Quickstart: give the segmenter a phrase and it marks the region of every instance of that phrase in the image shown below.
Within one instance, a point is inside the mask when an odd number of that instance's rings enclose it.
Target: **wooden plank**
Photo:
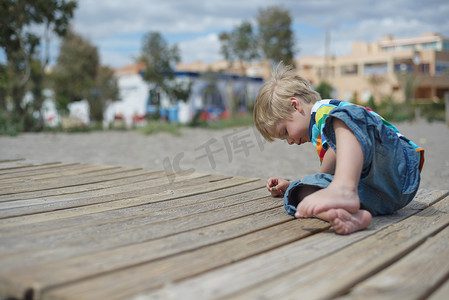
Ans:
[[[161,187],[163,192],[171,187],[174,187],[166,184],[165,180],[156,175],[151,175],[149,176],[144,176],[125,178],[122,181],[104,182],[97,184],[88,184],[84,186],[79,186],[77,190],[68,190],[67,193],[62,192],[58,192],[54,195],[21,200],[15,199],[8,202],[6,201],[0,204],[0,214],[5,213],[1,210],[24,207],[51,204],[63,201],[71,202],[87,198],[93,199],[95,201],[101,196],[112,196],[127,192],[131,193],[128,197],[132,197],[134,192],[140,193],[144,193],[140,190],[153,189],[156,187]],[[191,174],[185,177],[179,177],[177,182],[174,184],[181,184],[186,181],[204,178],[204,180],[211,180],[211,175],[197,174]]]
[[[220,208],[207,212],[190,215],[175,219],[161,221],[157,220],[155,221],[150,217],[128,217],[117,219],[112,219],[108,222],[100,222],[94,226],[81,224],[73,228],[56,228],[50,231],[27,235],[19,239],[13,237],[9,238],[8,237],[2,238],[2,244],[0,245],[1,261],[6,260],[9,253],[14,256],[21,255],[19,252],[23,251],[36,253],[41,250],[45,252],[49,245],[63,248],[74,246],[77,248],[82,245],[84,247],[88,246],[92,248],[93,244],[105,244],[101,247],[107,247],[123,245],[127,243],[134,243],[159,238],[170,235],[242,217],[248,214],[255,213],[280,206],[278,199],[266,198],[252,199],[239,205],[232,205],[228,207]],[[78,251],[85,251],[88,249],[81,249]]]
[[[350,293],[343,298],[347,299],[366,299],[371,298],[392,299],[422,299],[426,297],[449,277],[449,227],[445,227],[441,232],[426,240],[424,244],[415,249],[409,254],[388,268],[356,286]],[[449,294],[445,294],[447,298]]]
[[[430,300],[447,300],[449,293],[449,279],[447,279],[445,283],[444,283],[432,294],[426,299]]]
[[[188,180],[198,179],[201,182],[211,182],[224,180],[229,177],[218,175],[208,175],[197,173],[191,174],[184,176],[178,176],[177,181],[168,186],[165,178],[161,178],[160,173],[152,173],[147,176],[139,176],[137,180],[133,180],[132,173],[126,173],[127,176],[123,176],[123,181],[128,182],[125,184],[121,184],[111,185],[110,183],[88,184],[84,186],[79,186],[84,188],[66,194],[64,193],[56,193],[59,195],[51,195],[47,197],[37,197],[29,199],[18,199],[11,195],[11,198],[16,198],[8,201],[8,198],[4,197],[0,203],[0,210],[4,209],[15,208],[23,206],[38,205],[43,205],[55,202],[76,200],[84,198],[90,198],[92,203],[96,201],[99,196],[115,196],[119,193],[129,192],[128,197],[133,197],[133,192],[147,189],[157,187],[173,187],[178,188],[179,184]],[[154,190],[149,190],[145,193],[154,192]],[[142,191],[139,195],[144,195]]]
[[[239,178],[210,177],[194,174],[176,177],[177,182],[172,184],[163,170],[156,176],[137,182],[125,178],[114,183],[120,187],[104,182],[0,196],[4,211],[22,211],[21,216],[11,215],[0,221],[0,294],[21,298],[34,297],[48,299],[119,299],[141,295],[144,299],[150,297],[202,298],[291,297],[299,294],[314,298],[312,285],[318,286],[317,298],[336,297],[371,276],[383,276],[381,270],[390,265],[392,274],[408,273],[398,266],[415,252],[432,250],[430,240],[425,244],[426,238],[448,227],[449,204],[435,203],[443,193],[419,192],[416,200],[396,215],[374,219],[369,229],[347,236],[338,236],[329,231],[317,233],[329,227],[327,223],[314,219],[294,220],[283,211],[282,200],[269,197],[262,181],[243,181]],[[25,177],[34,184],[31,178],[42,182],[65,183],[74,177],[85,180],[96,173],[84,173],[84,177],[69,171],[57,178],[43,174]],[[388,226],[422,210],[429,211],[436,208],[443,215],[439,219],[435,214],[419,215],[418,223],[403,221],[398,224],[408,224],[393,230]],[[426,296],[441,285],[449,274],[442,272],[427,290]],[[342,269],[349,267],[349,271],[340,270],[333,276],[324,271],[332,261]],[[291,274],[306,284],[303,291],[292,281]],[[20,186],[19,181],[5,180],[13,186]],[[447,250],[441,250],[440,257],[447,257]],[[22,215],[30,206],[32,215]],[[315,280],[310,279],[299,270],[309,273]],[[380,253],[376,252],[376,245],[381,245]],[[404,255],[403,261],[392,264]],[[81,172],[96,169],[88,167]],[[361,262],[370,263],[368,267]]]
[[[31,174],[37,173],[35,174],[44,173],[48,173],[54,170],[59,170],[57,169],[66,167],[64,168],[79,166],[83,166],[79,163],[75,163],[65,164],[57,162],[55,163],[50,163],[44,164],[40,166],[36,166],[28,168],[23,168],[19,170],[15,170],[3,171],[0,174],[0,178],[4,178],[17,177],[24,175]]]
[[[15,159],[4,159],[0,160],[0,163],[5,163],[16,162],[26,160],[23,158],[19,158]]]
[[[421,210],[431,206],[432,205],[438,201],[442,199],[447,195],[449,195],[449,191],[447,190],[436,190],[420,189],[417,193],[412,202],[407,205],[407,208],[412,209]]]
[[[405,220],[392,225],[377,233],[349,247],[299,269],[293,269],[283,276],[278,277],[260,287],[242,292],[232,297],[236,299],[247,299],[263,295],[269,298],[283,298],[293,294],[300,295],[307,299],[314,299],[333,298],[347,292],[351,287],[393,263],[415,248],[428,238],[449,224],[449,197],[438,202],[432,206]]]
[[[5,208],[3,202],[24,201],[27,205],[37,203],[39,199],[51,197],[53,199],[61,198],[67,200],[67,195],[72,195],[76,197],[82,195],[89,195],[94,196],[111,193],[115,189],[135,190],[139,189],[150,186],[165,185],[168,183],[166,178],[163,176],[164,172],[162,170],[157,172],[152,172],[142,176],[137,177],[124,177],[122,180],[106,181],[98,183],[90,183],[82,185],[70,187],[64,187],[56,189],[22,193],[20,194],[4,195],[0,196],[0,209]],[[184,180],[187,178],[194,178],[205,177],[205,174],[194,173],[183,176],[177,176],[178,181]]]
[[[11,265],[25,263],[30,264],[34,261],[39,263],[111,248],[133,243],[137,243],[207,226],[242,217],[248,214],[255,213],[279,206],[278,200],[269,198],[264,201],[262,199],[254,200],[238,205],[217,209],[211,212],[192,215],[176,219],[153,223],[151,219],[139,218],[126,220],[126,222],[113,222],[96,226],[92,228],[80,228],[55,231],[30,236],[23,239],[4,239],[1,248],[0,264],[6,271]],[[50,243],[52,248],[47,248]]]
[[[53,211],[64,209],[109,202],[119,200],[125,200],[124,206],[133,206],[145,203],[146,198],[139,197],[134,199],[131,192],[134,191],[140,196],[144,193],[170,193],[173,186],[164,184],[164,179],[145,178],[140,177],[137,182],[130,182],[130,185],[119,185],[112,188],[89,191],[89,193],[96,192],[97,196],[87,196],[83,192],[83,196],[70,194],[75,197],[65,197],[32,199],[22,201],[18,200],[10,203],[0,203],[0,218],[8,218]],[[199,181],[205,181],[209,180],[214,176],[195,173],[182,177],[178,176],[176,185],[183,186],[195,185]],[[134,178],[123,179],[120,183],[124,181],[136,179]],[[106,205],[104,210],[108,210]],[[135,188],[140,187],[140,189]]]
[[[247,234],[252,232],[291,220],[291,216],[286,215],[283,209],[278,207],[252,214],[246,215],[242,217],[183,232],[163,238],[145,242],[141,245],[129,245],[127,242],[122,245],[126,247],[124,253],[132,253],[136,256],[143,256],[145,260],[149,261],[208,245]],[[19,298],[31,288],[35,291],[37,295],[41,287],[37,281],[33,280],[31,287],[27,283],[23,284],[8,271],[0,269],[0,290],[8,294]],[[54,255],[63,254],[67,251],[73,251],[78,255],[87,254],[85,245],[75,244],[70,247],[66,247],[54,249],[48,249],[41,259],[51,262],[48,258]],[[114,248],[120,245],[109,245],[111,259],[119,263],[121,259],[124,259],[123,254],[115,252]],[[126,236],[122,236],[115,239],[116,241]],[[91,244],[91,250],[97,246]],[[57,260],[64,259],[61,255]],[[130,259],[131,255],[125,255]],[[92,265],[98,262],[92,261]],[[97,251],[102,250],[97,247]],[[222,216],[225,212],[221,211]],[[103,254],[101,257],[106,258]],[[1,265],[5,265],[2,261]],[[29,258],[25,256],[24,259]]]
[[[46,178],[35,178],[35,180],[31,180],[26,182],[17,182],[8,186],[4,186],[0,187],[0,195],[7,195],[19,193],[33,192],[43,190],[55,189],[60,188],[73,186],[100,182],[119,179],[120,177],[117,173],[114,177],[114,174],[99,176],[98,178],[86,176],[85,174],[82,174],[83,170],[88,171],[92,170],[92,167],[86,167],[79,170],[78,174],[75,173],[70,175],[62,175],[57,177],[45,179]],[[135,176],[140,175],[147,173],[148,171],[138,170],[133,172]],[[104,169],[104,167],[99,167]]]
[[[127,175],[119,174],[113,174],[99,177],[95,177],[87,178],[81,175],[79,176],[69,176],[61,178],[57,180],[53,179],[44,180],[38,183],[19,183],[9,187],[2,187],[0,190],[0,195],[6,195],[20,193],[31,192],[43,190],[57,189],[59,188],[75,186],[98,183],[108,181],[120,180],[124,178],[143,176],[151,174],[152,173],[144,170],[139,170]]]
[[[125,178],[145,174],[145,172],[141,170],[114,170],[103,168],[84,168],[77,171],[78,174],[73,174],[71,175],[54,173],[50,178],[46,173],[43,177],[17,178],[8,179],[0,181],[0,202],[4,202],[13,201],[18,199],[21,200],[20,196],[24,193],[50,190],[67,187],[80,186],[87,184],[92,184],[98,182],[104,182],[110,180],[117,180],[121,175]],[[10,197],[19,194],[16,198]]]
[[[225,198],[211,199],[206,202],[199,202],[191,204],[186,203],[184,199],[168,200],[161,202],[154,202],[151,196],[144,196],[148,199],[147,204],[142,204],[137,206],[123,207],[119,210],[116,209],[111,211],[109,205],[102,205],[107,209],[100,212],[94,213],[90,211],[86,214],[75,216],[54,221],[47,221],[38,224],[34,223],[27,225],[10,227],[6,229],[0,227],[0,234],[3,239],[14,237],[23,237],[36,234],[43,232],[54,234],[55,227],[59,231],[65,228],[70,228],[70,230],[77,230],[80,225],[84,227],[96,226],[117,221],[123,222],[127,219],[135,219],[140,217],[151,218],[151,222],[165,221],[190,215],[243,203],[249,199],[266,196],[266,190],[260,189],[234,195],[230,194]]]
[[[260,295],[264,295],[264,287],[268,286],[277,291],[276,284],[270,284],[271,280],[282,286],[282,280],[277,281],[277,277],[289,281],[293,286],[289,286],[289,292],[297,285],[292,280],[299,284],[301,279],[308,278],[309,272],[302,273],[303,269],[311,265],[315,266],[331,254],[342,249],[351,249],[363,240],[390,228],[397,222],[415,214],[417,210],[406,207],[393,215],[373,218],[372,224],[366,230],[357,232],[347,236],[339,236],[331,231],[314,235],[299,241],[223,268],[200,275],[143,295],[142,299],[151,298],[164,299],[203,299],[228,298],[235,297],[234,293],[246,291],[251,292],[258,292],[251,287],[262,289]],[[328,264],[326,269],[331,273],[322,274],[324,278],[331,276],[333,280],[341,277],[338,273],[334,275],[331,271],[332,264]],[[313,291],[321,290],[321,287],[314,288],[322,279],[314,279],[317,281],[309,284]],[[410,222],[428,222],[421,217],[417,217]],[[438,196],[431,202],[438,201],[441,197],[441,193],[436,193],[429,196]],[[362,249],[363,252],[376,250],[376,244],[370,248]],[[272,297],[266,294],[268,299],[277,299],[276,297]],[[303,220],[298,220],[298,227],[300,225]],[[289,295],[302,295],[300,292]],[[338,261],[332,262],[338,265]],[[308,299],[305,295],[303,299]],[[429,211],[433,210],[432,206]],[[312,294],[311,298],[315,298]]]
[[[38,199],[38,198],[59,196],[63,195],[72,194],[87,193],[92,192],[97,193],[101,190],[127,186],[138,185],[142,185],[142,181],[146,180],[134,180],[126,178],[123,181],[110,183],[111,182],[105,182],[94,184],[89,184],[78,186],[66,187],[57,189],[47,190],[43,190],[31,192],[26,192],[18,194],[0,195],[0,202],[4,202],[22,200]],[[152,171],[148,176],[147,180],[154,179],[159,179],[164,178],[165,171]],[[163,181],[164,182],[168,182],[168,179]],[[183,177],[182,175],[177,177]]]
[[[72,170],[82,169],[88,167],[93,167],[88,165],[76,163],[72,164],[65,164],[57,163],[55,164],[51,164],[40,166],[33,167],[28,169],[20,169],[20,171],[13,171],[1,174],[0,175],[0,180],[16,178],[25,178],[48,174],[54,174],[60,172]]]
[[[12,170],[15,169],[26,168],[30,167],[44,165],[49,163],[44,163],[35,161],[27,160],[18,160],[16,161],[6,161],[1,164],[0,165],[0,174],[4,171]]]
[[[0,175],[10,173],[12,173],[24,171],[29,171],[41,168],[44,168],[53,165],[57,164],[61,164],[61,162],[48,162],[29,160],[22,160],[24,161],[10,162],[4,163],[0,165]]]
[[[175,184],[177,179],[178,181],[190,176],[192,177],[205,176],[205,174],[193,173],[195,174],[180,174],[175,178],[175,182],[170,182],[166,175],[166,171],[150,171],[148,177],[138,178],[124,178],[119,181],[114,181],[91,184],[87,184],[79,186],[74,186],[48,190],[35,191],[9,195],[0,195],[0,202],[41,198],[45,197],[71,194],[89,191],[95,191],[96,192],[100,190],[134,185],[144,187],[146,180],[155,179],[156,185],[162,185],[170,183]]]
[[[15,231],[20,226],[24,225],[63,219],[105,211],[114,210],[128,207],[144,205],[149,203],[153,203],[153,210],[155,211],[182,205],[189,205],[234,195],[264,187],[266,181],[252,179],[236,178],[227,179],[218,181],[206,182],[211,177],[201,177],[199,178],[185,181],[181,181],[169,190],[159,191],[149,188],[138,190],[122,192],[113,191],[113,198],[105,196],[95,197],[90,198],[93,204],[79,207],[67,208],[63,210],[53,211],[32,215],[28,215],[14,218],[0,219],[0,233],[4,234],[6,229],[14,227]],[[102,205],[108,199],[108,205]],[[178,201],[181,197],[183,202]],[[199,185],[196,183],[204,183]]]
[[[88,279],[64,289],[63,294],[67,294],[84,299],[118,299],[135,295],[143,290],[160,287],[165,283],[175,281],[235,262],[310,235],[316,232],[328,229],[330,225],[326,222],[315,219],[310,219],[305,222],[307,229],[298,229],[296,223],[291,221],[282,223],[215,244],[149,263],[144,264],[139,255],[139,260],[135,260],[136,255],[126,249],[121,249],[122,255],[117,257],[117,253],[104,253],[104,257],[109,257],[99,265],[83,264],[83,269],[79,269],[81,257],[68,263],[64,262],[40,268],[39,278],[44,278],[40,283],[45,291],[51,293],[51,287],[75,280],[79,281],[79,276],[93,275],[101,271],[112,271],[111,267],[129,266],[123,270]],[[98,261],[98,254],[94,257],[85,257],[83,261]],[[60,270],[60,276],[55,276],[51,269]],[[140,247],[142,255],[148,255],[147,251]],[[92,293],[92,287],[96,287],[97,293]],[[133,286],[133,290],[124,288],[126,286]],[[24,272],[23,275],[30,277],[29,273]],[[14,273],[13,277],[21,276]],[[133,265],[137,267],[128,268]]]
[[[127,172],[141,170],[137,168],[133,169],[129,169],[111,166],[86,166],[83,168],[69,170],[65,170],[57,172],[53,171],[49,173],[32,174],[23,175],[19,177],[0,179],[0,187],[13,184],[23,184],[25,183],[30,184],[41,183],[45,181],[50,179],[57,180],[69,180],[72,178],[79,178],[81,175],[83,178],[87,178],[95,176],[102,176],[110,174]]]

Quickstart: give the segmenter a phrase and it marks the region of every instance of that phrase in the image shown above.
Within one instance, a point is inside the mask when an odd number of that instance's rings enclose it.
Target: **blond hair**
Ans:
[[[304,78],[298,75],[292,66],[288,65],[286,66],[281,62],[273,69],[271,77],[267,82],[265,82],[259,90],[255,103],[254,110],[254,122],[258,130],[265,139],[270,142],[275,141],[268,132],[268,128],[273,128],[280,120],[290,120],[294,109],[291,105],[291,97],[296,97],[301,99],[307,103],[314,103],[321,99],[320,95],[314,90],[309,82]]]

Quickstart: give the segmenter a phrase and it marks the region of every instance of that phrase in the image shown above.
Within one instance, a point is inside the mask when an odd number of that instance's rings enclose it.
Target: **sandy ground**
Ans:
[[[265,178],[276,176],[289,179],[298,179],[316,172],[319,167],[319,160],[311,143],[300,146],[289,146],[286,142],[277,141],[273,143],[264,142],[252,126],[244,128],[219,131],[201,129],[183,129],[180,137],[162,133],[147,136],[133,131],[126,132],[114,131],[83,133],[54,133],[22,134],[16,137],[0,136],[0,160],[22,158],[47,162],[76,162],[100,165],[109,165],[129,167],[137,167],[152,170],[162,170],[176,172],[183,170],[206,173],[250,177]],[[395,124],[402,133],[424,148],[426,160],[422,174],[421,187],[429,189],[449,189],[449,128],[443,123],[420,122]]]

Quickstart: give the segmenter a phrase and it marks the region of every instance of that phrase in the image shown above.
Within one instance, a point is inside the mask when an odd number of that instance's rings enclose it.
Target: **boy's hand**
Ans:
[[[270,192],[272,196],[283,196],[285,193],[290,183],[289,181],[280,178],[274,177],[267,179],[267,188]]]

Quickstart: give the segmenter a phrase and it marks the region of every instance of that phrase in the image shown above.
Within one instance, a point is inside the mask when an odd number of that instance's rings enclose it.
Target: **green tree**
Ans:
[[[264,9],[260,9],[257,18],[259,34],[259,39],[263,53],[268,60],[273,64],[283,61],[285,64],[294,65],[294,57],[295,53],[294,46],[294,36],[291,27],[292,20],[289,11],[283,9],[279,6],[272,6]]]
[[[29,84],[31,93],[33,97],[33,105],[32,109],[37,115],[37,121],[34,129],[39,131],[43,129],[44,125],[44,119],[43,117],[42,106],[45,99],[44,98],[43,90],[45,85],[44,82],[46,78],[45,74],[43,70],[41,61],[38,59],[34,59],[31,61],[30,80]]]
[[[69,29],[61,44],[58,59],[53,75],[54,88],[56,101],[58,105],[58,109],[63,113],[68,111],[68,104],[75,101],[79,101],[85,99],[88,101],[90,110],[90,118],[99,123],[103,121],[103,115],[108,100],[113,101],[118,98],[118,88],[116,80],[113,75],[113,71],[107,67],[101,66],[97,48],[81,36]]]
[[[172,97],[176,100],[181,100],[185,102],[187,101],[191,93],[192,88],[193,84],[193,81],[189,80],[188,81],[184,81],[180,82],[173,81],[173,82],[170,86],[171,93]]]
[[[396,77],[401,88],[403,92],[405,101],[407,103],[412,103],[414,99],[415,93],[418,87],[419,87],[420,81],[419,77],[415,74],[414,73],[398,72],[400,73],[396,73]]]
[[[99,67],[99,55],[96,47],[82,37],[71,30],[69,30],[61,43],[60,47],[59,54],[53,75],[54,83],[55,96],[58,107],[61,112],[67,112],[69,103],[82,100],[88,98],[91,92],[95,87],[97,74]]]
[[[238,61],[243,76],[246,76],[246,70],[245,62],[249,62],[259,57],[258,42],[257,36],[253,29],[251,23],[247,21],[243,21],[240,25],[236,27],[229,33],[225,32],[221,33],[219,37],[221,44],[221,52],[225,59],[231,64],[235,61]],[[238,98],[233,93],[230,97],[231,109],[232,113],[236,113],[239,107]],[[245,78],[245,86],[244,91],[240,98],[246,99],[247,95],[246,94],[246,77]]]
[[[7,86],[0,95],[3,99],[0,102],[4,106],[6,96],[9,95],[12,100],[14,113],[23,117],[27,110],[22,100],[26,92],[26,84],[29,80],[32,73],[32,60],[36,58],[37,50],[41,45],[41,36],[37,35],[33,30],[38,26],[43,25],[45,30],[44,35],[44,51],[41,52],[44,56],[41,61],[39,70],[35,65],[34,73],[39,72],[43,74],[49,60],[49,56],[50,32],[54,32],[59,36],[63,36],[67,29],[76,7],[76,1],[56,0],[37,1],[31,0],[2,0],[0,3],[0,47],[4,49],[6,60],[5,72],[2,75],[1,81],[3,86]],[[36,87],[42,80],[38,79],[33,86]],[[36,75],[36,78],[43,75]]]
[[[375,102],[374,96],[372,95],[371,94],[366,104],[367,107],[371,108],[371,109],[376,111],[377,110],[377,106]]]
[[[8,83],[7,70],[6,65],[0,63],[0,110],[6,112],[7,108],[6,95],[7,97],[8,89]]]
[[[146,67],[143,77],[148,83],[153,83],[156,87],[160,87],[165,92],[175,101],[176,95],[179,91],[175,92],[176,89],[182,89],[181,85],[176,85],[174,81],[173,81],[175,73],[175,66],[180,60],[179,48],[175,45],[171,47],[165,40],[159,32],[149,32],[143,37],[142,46],[142,51],[140,60],[144,62]]]
[[[333,88],[329,83],[325,81],[321,81],[320,83],[315,89],[320,95],[322,99],[330,99],[332,98],[332,94]]]
[[[109,102],[117,100],[119,95],[119,91],[117,81],[115,77],[112,69],[106,66],[99,66],[98,73],[95,82],[95,87],[91,89],[90,95],[88,99],[90,111],[90,115],[92,119],[101,124],[103,120],[104,116],[104,112]]]
[[[257,47],[258,43],[256,34],[253,30],[251,23],[247,21],[243,21],[240,25],[235,28],[229,33],[225,32],[221,33],[219,37],[221,44],[221,52],[226,60],[231,63],[236,60],[239,62],[242,74],[246,74],[246,69],[243,62],[248,62],[253,60],[259,57],[258,49]]]

